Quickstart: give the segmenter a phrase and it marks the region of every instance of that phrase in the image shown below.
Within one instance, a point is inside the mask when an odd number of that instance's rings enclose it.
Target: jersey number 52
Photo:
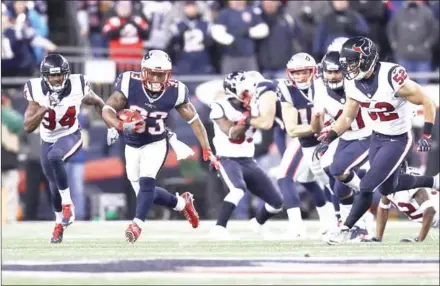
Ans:
[[[365,108],[370,109],[377,109],[381,111],[371,111],[367,110],[372,120],[374,120],[374,121],[378,119],[381,121],[391,121],[399,118],[398,114],[394,112],[395,110],[394,106],[387,102],[379,102],[375,103],[365,102],[361,102],[360,105]]]
[[[65,127],[66,126],[71,127],[75,124],[76,118],[76,110],[75,106],[70,106],[72,107],[69,107],[64,115],[58,122],[61,126]],[[44,118],[43,126],[49,130],[54,130],[56,127],[56,115],[55,110],[51,109],[49,109],[46,114]]]

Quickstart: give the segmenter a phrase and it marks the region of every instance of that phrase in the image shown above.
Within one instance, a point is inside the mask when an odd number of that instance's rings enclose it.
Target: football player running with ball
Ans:
[[[132,222],[125,231],[127,241],[134,243],[140,236],[147,214],[155,199],[155,182],[157,174],[165,162],[168,151],[168,145],[167,132],[164,121],[168,116],[169,112],[175,109],[192,127],[203,150],[203,159],[210,162],[213,167],[218,169],[218,163],[210,148],[206,132],[195,108],[189,101],[187,87],[181,81],[171,80],[172,64],[168,54],[159,50],[151,50],[142,59],[140,72],[127,71],[121,74],[116,81],[115,90],[106,103],[103,110],[103,118],[108,125],[124,133],[126,146],[125,151],[127,176],[136,192],[138,190],[136,206],[136,215]],[[118,118],[118,112],[124,109],[130,109],[140,113],[140,117],[124,121]],[[192,201],[192,197],[187,197],[188,200]],[[166,191],[161,195],[167,195]]]

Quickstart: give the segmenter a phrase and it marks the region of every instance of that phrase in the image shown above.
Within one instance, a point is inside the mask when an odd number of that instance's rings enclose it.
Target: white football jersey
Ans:
[[[371,119],[373,131],[386,135],[400,135],[411,131],[411,121],[414,115],[414,106],[405,99],[396,94],[399,89],[408,81],[408,76],[404,67],[393,63],[385,62],[378,62],[377,72],[370,79],[364,80],[344,80],[346,96],[352,98],[360,103],[361,107],[367,111]]]
[[[423,219],[423,211],[420,206],[414,198],[414,196],[418,189],[412,189],[410,190],[400,191],[393,194],[386,196],[391,201],[392,205],[396,207],[399,211],[405,214],[410,220],[421,223]],[[436,211],[436,217],[433,222],[433,226],[438,226],[439,204],[439,197],[438,192],[432,189],[426,189]]]
[[[342,88],[339,94],[335,91],[327,87],[321,79],[315,79],[313,84],[315,85],[316,94],[314,101],[315,108],[314,109],[315,112],[321,112],[325,109],[325,122],[337,121],[337,119],[342,113],[346,99],[345,95]],[[351,125],[349,129],[342,134],[341,138],[345,140],[356,140],[367,137],[371,135],[371,129],[368,123],[366,122],[368,115],[365,109],[360,109],[355,120]]]
[[[214,123],[214,130],[215,134],[213,141],[216,151],[216,155],[226,157],[254,157],[255,147],[253,137],[256,130],[254,127],[249,127],[243,138],[234,140],[229,138],[228,135],[223,132],[215,121],[215,119],[225,118],[230,121],[237,122],[242,118],[242,111],[233,106],[228,99],[222,99],[212,103],[210,117]]]
[[[48,110],[40,124],[40,135],[42,140],[49,143],[54,143],[60,138],[71,134],[77,131],[80,127],[77,118],[83,98],[90,92],[90,85],[84,76],[80,74],[71,74],[69,78],[70,83],[65,90],[66,95],[62,97],[58,105],[53,108]],[[24,91],[25,98],[29,101],[33,101],[40,104],[43,100],[45,96],[48,96],[50,92],[46,87],[41,78],[35,78],[30,80],[25,84]]]

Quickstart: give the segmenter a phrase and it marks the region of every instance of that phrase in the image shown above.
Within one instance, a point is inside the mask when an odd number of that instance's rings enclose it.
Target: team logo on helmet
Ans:
[[[368,41],[364,39],[361,39],[361,43],[359,44],[357,44],[357,43],[352,46],[352,50],[361,54],[365,56],[370,56],[371,52],[371,45],[372,45],[371,41]]]

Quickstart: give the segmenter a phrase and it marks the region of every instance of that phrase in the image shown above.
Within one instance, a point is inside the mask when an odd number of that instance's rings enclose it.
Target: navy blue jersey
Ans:
[[[176,69],[180,74],[203,73],[207,73],[212,72],[212,68],[211,59],[208,48],[212,43],[209,28],[210,24],[206,21],[200,19],[192,20],[185,19],[177,23],[171,27],[172,38],[171,38],[170,42],[181,46],[181,50],[178,54],[176,61]]]
[[[150,91],[146,90],[141,81],[140,73],[128,71],[119,75],[115,84],[115,90],[123,94],[127,99],[127,104],[126,108],[139,111],[143,117],[146,123],[146,129],[144,133],[138,133],[124,134],[125,143],[133,147],[140,147],[166,138],[165,120],[171,110],[183,104],[188,103],[188,88],[182,82],[174,80],[170,80],[170,86],[164,90],[160,95],[153,95]]]
[[[313,101],[315,97],[315,89],[313,83],[307,91],[300,90],[295,86],[288,80],[277,80],[279,89],[281,93],[281,102],[287,102],[293,105],[297,109],[298,113],[298,125],[309,125],[311,121],[312,115]],[[302,147],[312,147],[318,145],[319,142],[313,133],[307,136],[299,137],[300,142]]]
[[[2,33],[2,52],[1,54],[2,58],[1,62],[3,72],[5,73],[9,70],[15,70],[26,67],[33,66],[35,62],[31,49],[30,44],[34,37],[34,33],[32,29],[25,29],[27,28],[20,29],[10,28],[6,28]]]

